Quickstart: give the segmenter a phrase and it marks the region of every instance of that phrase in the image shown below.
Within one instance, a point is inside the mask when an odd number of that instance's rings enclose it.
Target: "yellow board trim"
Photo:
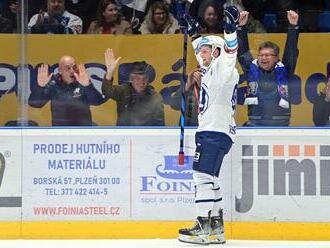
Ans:
[[[21,222],[0,222],[0,239],[17,239],[21,238]]]
[[[193,222],[163,221],[127,221],[105,222],[94,222],[79,221],[75,222],[0,222],[0,239],[129,239],[176,238],[178,229],[191,226]],[[225,222],[226,239],[257,240],[311,240],[330,241],[330,223],[323,223],[261,222]]]

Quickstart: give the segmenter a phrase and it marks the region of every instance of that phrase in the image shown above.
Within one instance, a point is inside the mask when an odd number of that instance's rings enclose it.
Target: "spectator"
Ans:
[[[266,31],[265,27],[263,25],[260,21],[256,19],[251,15],[248,16],[248,21],[246,25],[246,26],[248,33],[265,33]],[[240,12],[245,11],[245,8],[242,3],[242,0],[227,0],[223,7],[224,9],[228,6],[232,5],[236,7],[237,7]]]
[[[249,47],[247,33],[245,26],[248,18],[248,13],[245,15],[241,15],[241,22],[242,28],[239,34],[240,39],[239,50],[240,55],[238,58],[244,72],[248,77],[248,86],[245,93],[244,104],[248,104],[248,120],[245,126],[288,126],[290,121],[290,107],[288,93],[288,83],[290,78],[294,72],[298,55],[297,42],[298,44],[298,14],[293,11],[288,11],[287,16],[289,23],[287,38],[282,63],[279,59],[279,47],[275,44],[269,41],[263,42],[259,47],[258,59],[253,60]]]
[[[201,79],[202,74],[199,68],[195,68],[189,75],[186,83],[184,89],[185,97],[186,101],[185,116],[185,126],[198,126],[198,112],[199,104],[198,102],[199,94]],[[175,109],[176,110],[180,110],[181,108],[182,93],[183,87],[181,84],[180,86],[176,92],[170,97],[170,101],[169,101],[171,108]]]
[[[1,33],[13,33],[17,32],[17,18],[18,4],[17,0],[7,0],[3,2],[3,4],[2,9],[0,17],[0,27]]]
[[[77,67],[74,59],[70,56],[63,56],[59,62],[58,74],[53,76],[53,72],[49,75],[47,65],[42,65],[38,68],[37,85],[33,90],[29,98],[29,105],[33,107],[40,108],[44,106],[49,101],[51,101],[52,125],[55,126],[91,126],[93,125],[91,116],[90,105],[101,105],[104,101],[103,96],[97,91],[91,82],[90,78],[86,71],[85,67],[81,64]]]
[[[115,0],[101,0],[101,1],[98,7],[97,14],[97,20],[92,22],[87,32],[89,34],[131,34],[132,32],[130,25],[127,21],[123,20],[120,11],[120,6],[118,6]]]
[[[123,15],[126,19],[131,25],[132,30],[134,34],[140,34],[140,33],[139,29],[151,5],[155,2],[159,1],[167,3],[167,4],[172,6],[171,1],[173,0],[118,0],[118,1],[121,5],[121,11]]]
[[[171,34],[180,33],[180,28],[177,20],[170,14],[167,6],[166,3],[160,1],[156,1],[151,5],[147,15],[139,30],[142,34]]]
[[[313,121],[316,127],[317,126],[330,126],[330,122],[329,124],[330,118],[330,77],[325,88],[315,100],[313,104]]]
[[[111,98],[117,102],[117,113],[118,117],[117,122],[117,126],[162,126],[165,124],[164,119],[164,104],[161,95],[155,91],[153,87],[148,82],[148,77],[147,73],[149,65],[144,62],[135,62],[129,76],[130,80],[130,84],[118,85],[113,85],[113,74],[120,58],[115,59],[112,49],[107,49],[105,55],[106,73],[102,85],[102,92],[106,97]]]
[[[195,18],[199,17],[198,16],[199,9],[202,3],[206,1],[204,0],[195,0],[191,1],[187,0],[187,2],[192,2],[189,5],[189,15],[190,15]],[[226,1],[227,0],[214,0],[214,2],[220,6],[223,6]]]
[[[66,0],[66,9],[71,13],[77,16],[81,17],[81,18],[83,22],[83,33],[86,33],[88,28],[90,24],[95,18],[97,12],[97,8],[99,4],[100,0]]]
[[[215,1],[213,0],[206,0],[200,5],[198,13],[198,18],[201,22],[203,29],[199,32],[202,33],[213,34],[222,33],[223,31],[223,9],[221,5]]]
[[[121,10],[126,20],[130,22],[133,30],[134,35],[135,34],[140,34],[139,29],[143,21],[146,14],[149,3],[154,1],[156,0],[119,0],[120,3],[122,7]]]
[[[126,19],[130,22],[133,30],[134,35],[135,34],[140,34],[139,29],[145,17],[145,16],[149,9],[152,4],[157,1],[164,1],[162,0],[118,0],[122,7],[121,10]],[[170,0],[166,0],[166,2],[172,1]]]
[[[82,31],[82,22],[81,18],[70,13],[65,9],[65,0],[47,0],[47,11],[45,14],[41,9],[39,14],[35,14],[30,20],[28,24],[28,27],[31,33],[37,33],[60,34],[80,34]]]

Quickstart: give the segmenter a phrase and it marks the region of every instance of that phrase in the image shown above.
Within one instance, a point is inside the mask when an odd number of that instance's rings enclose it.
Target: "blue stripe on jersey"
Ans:
[[[231,49],[237,46],[238,46],[238,42],[237,39],[235,39],[231,41],[225,40],[226,46]]]

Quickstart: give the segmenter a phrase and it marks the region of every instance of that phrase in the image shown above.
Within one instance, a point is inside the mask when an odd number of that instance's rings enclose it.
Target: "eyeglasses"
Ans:
[[[258,57],[266,57],[267,58],[271,57],[275,57],[278,55],[272,54],[258,54]]]

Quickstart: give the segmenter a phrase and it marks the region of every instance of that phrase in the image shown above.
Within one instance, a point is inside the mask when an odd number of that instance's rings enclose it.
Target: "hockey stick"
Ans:
[[[182,61],[183,67],[182,72],[181,89],[182,87],[181,100],[181,106],[180,127],[180,148],[178,158],[178,164],[180,165],[184,165],[184,157],[185,159],[183,147],[184,147],[184,140],[185,118],[186,101],[185,92],[185,87],[187,78],[186,74],[187,62],[187,50],[188,34],[191,36],[197,34],[200,29],[200,27],[199,23],[190,16],[188,14],[184,14],[182,17],[182,22],[183,20],[184,25],[182,25],[182,29],[184,34],[183,45],[183,52]]]
[[[180,148],[178,158],[178,164],[180,165],[184,165],[184,149],[183,151],[184,143],[184,139],[185,119],[185,113],[186,103],[185,94],[186,76],[187,52],[188,32],[186,27],[184,30],[183,49],[182,64],[183,62],[182,77],[181,84],[182,88],[181,99],[181,106],[180,127]]]

